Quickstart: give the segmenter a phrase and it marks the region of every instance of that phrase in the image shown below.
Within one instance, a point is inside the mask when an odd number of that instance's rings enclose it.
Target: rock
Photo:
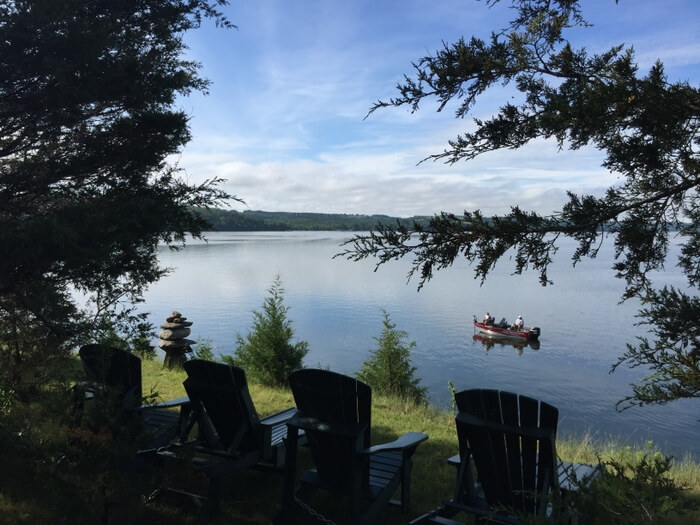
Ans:
[[[191,332],[190,328],[177,326],[179,328],[171,329],[165,329],[160,332],[159,337],[161,340],[165,340],[172,341],[184,338],[188,336]]]
[[[172,349],[182,349],[190,346],[196,344],[196,341],[191,340],[187,339],[180,339],[178,340],[172,340],[174,341],[167,340],[163,340],[159,341],[157,346],[165,350]]]
[[[191,326],[193,324],[191,321],[187,321],[181,323],[167,322],[160,325],[160,328],[165,330],[169,330],[182,329],[182,328]]]
[[[171,315],[166,317],[166,322],[159,326],[162,330],[159,335],[160,340],[157,346],[166,352],[164,363],[164,368],[181,368],[184,363],[187,360],[186,353],[192,352],[191,346],[197,342],[186,338],[191,332],[190,327],[193,323],[184,318],[179,311],[173,311]]]
[[[172,350],[167,351],[164,361],[164,368],[171,369],[183,369],[184,364],[187,360],[186,351],[182,350],[174,350],[170,349]]]

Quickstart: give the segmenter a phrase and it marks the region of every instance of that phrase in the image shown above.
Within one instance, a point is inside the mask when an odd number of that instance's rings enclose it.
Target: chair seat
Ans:
[[[382,491],[386,489],[391,483],[398,483],[397,478],[403,466],[402,454],[395,452],[384,452],[372,456],[370,459],[370,464],[368,488],[369,492],[366,497],[373,499]],[[300,481],[307,484],[341,492],[345,492],[345,487],[331,487],[327,482],[320,479],[316,468],[310,468],[302,477]]]
[[[190,410],[190,406],[188,398],[180,398],[179,411],[172,410],[153,405],[140,407],[140,411],[143,428],[148,437],[148,448],[156,448],[168,445],[171,442],[179,437],[186,422]]]
[[[602,465],[583,464],[577,463],[566,462],[559,460],[558,465],[559,488],[563,491],[573,491],[577,490],[574,480],[580,481],[583,480],[590,480],[594,479],[601,474]]]
[[[600,472],[601,466],[597,465],[566,462],[558,458],[557,469],[559,483],[559,487],[563,490],[576,490],[573,480],[594,479]],[[459,453],[447,459],[449,465],[459,468],[461,462]]]
[[[383,487],[389,484],[392,480],[396,478],[402,467],[403,463],[402,455],[397,452],[382,452],[370,457],[370,473],[369,484],[379,487]]]
[[[260,421],[260,425],[265,435],[264,442],[266,446],[263,456],[263,462],[276,469],[280,469],[284,467],[286,458],[285,449],[285,441],[288,431],[287,422],[297,411],[295,407],[290,408],[264,418]]]

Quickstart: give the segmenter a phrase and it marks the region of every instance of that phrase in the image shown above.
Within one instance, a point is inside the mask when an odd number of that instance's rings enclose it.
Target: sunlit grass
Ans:
[[[390,522],[400,523],[435,507],[450,497],[454,487],[456,471],[445,461],[459,450],[454,423],[454,414],[449,410],[440,410],[427,405],[415,405],[409,400],[390,398],[375,395],[373,399],[372,426],[373,443],[378,443],[393,440],[405,432],[418,431],[427,433],[430,439],[419,447],[414,458],[412,485],[412,511],[409,516],[402,516],[397,512],[390,513],[385,517]],[[593,464],[605,459],[630,460],[651,450],[643,447],[623,446],[613,439],[600,440],[590,431],[582,435],[574,436],[568,435],[558,440],[557,451],[562,460],[571,462]],[[160,361],[144,362],[144,392],[151,388],[163,399],[178,397],[185,394],[181,383],[185,378],[184,372],[164,370]],[[261,417],[294,405],[290,390],[270,388],[250,383],[251,396]],[[675,460],[670,475],[673,479],[688,486],[690,498],[700,499],[700,465],[688,454]],[[694,519],[700,524],[700,512],[668,523],[680,525]],[[234,504],[227,509],[231,514],[242,517]],[[255,484],[252,477],[246,484]]]
[[[69,516],[72,523],[90,523],[99,514],[91,479],[80,475],[66,476],[62,457],[68,434],[66,425],[67,391],[58,389],[39,404],[15,406],[11,419],[0,425],[4,441],[0,456],[0,523],[39,523],[60,522]],[[419,446],[414,458],[411,509],[406,515],[395,509],[386,511],[382,518],[382,523],[403,523],[437,506],[453,493],[456,471],[445,461],[458,451],[453,412],[424,405],[417,406],[407,400],[373,396],[372,441],[378,443],[393,440],[405,432],[420,431],[428,434],[430,439]],[[225,495],[221,513],[212,523],[270,523],[278,510],[282,491],[282,477],[247,470],[227,477]],[[598,442],[590,432],[580,436],[567,436],[557,442],[559,454],[563,460],[581,463],[596,463],[599,458],[634,459],[650,449],[621,446],[613,440]],[[150,392],[159,400],[166,400],[186,395],[182,383],[186,377],[183,371],[164,369],[161,361],[143,361],[143,391],[148,396]],[[131,522],[180,524],[199,523],[202,519],[193,509],[169,504],[135,507],[139,497],[128,506],[137,514],[130,516]],[[251,396],[261,417],[294,406],[291,391],[250,384]],[[689,498],[700,501],[700,465],[688,455],[675,461],[670,477],[690,487]],[[177,473],[184,483],[202,489],[204,480],[192,472]],[[666,522],[671,524],[700,523],[700,512],[692,515]],[[309,463],[308,450],[301,450],[301,461]]]

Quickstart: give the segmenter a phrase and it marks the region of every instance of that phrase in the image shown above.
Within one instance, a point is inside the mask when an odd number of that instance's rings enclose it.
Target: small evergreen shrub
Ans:
[[[371,386],[373,390],[379,393],[409,398],[420,404],[426,401],[427,388],[418,386],[420,379],[414,377],[415,367],[411,366],[410,357],[411,348],[415,347],[415,342],[406,342],[408,336],[405,331],[397,329],[395,324],[391,322],[389,314],[383,310],[383,328],[380,337],[375,338],[378,344],[376,349],[370,352],[369,358],[363,362],[360,372],[356,374],[357,378]]]
[[[204,338],[195,345],[193,349],[193,358],[200,359],[210,361],[214,361],[214,349],[212,341],[210,338]]]
[[[265,385],[274,386],[286,386],[288,375],[303,366],[303,359],[308,352],[308,342],[304,341],[291,343],[294,334],[291,321],[287,319],[288,307],[284,305],[282,284],[279,275],[277,275],[262,306],[262,311],[254,311],[254,328],[245,339],[238,333],[237,338],[237,346],[234,358],[224,357],[224,362],[237,365],[244,369],[247,376]]]
[[[143,360],[153,360],[156,356],[156,352],[155,348],[151,343],[151,333],[138,333],[131,342],[131,345],[135,354],[139,356]]]

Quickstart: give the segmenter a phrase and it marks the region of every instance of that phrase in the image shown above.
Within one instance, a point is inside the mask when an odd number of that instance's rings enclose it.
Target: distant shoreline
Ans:
[[[210,231],[229,232],[280,231],[331,231],[364,232],[376,229],[381,226],[395,226],[399,224],[407,228],[413,228],[414,222],[426,228],[432,216],[397,217],[380,214],[367,215],[359,214],[346,214],[299,212],[274,212],[255,210],[242,211],[200,208],[195,211],[211,225]],[[675,223],[669,225],[669,230],[676,233],[681,227],[686,225]],[[617,224],[610,223],[607,228],[608,232],[613,233],[617,231]]]
[[[352,231],[367,231],[376,228],[381,225],[393,226],[400,224],[409,227],[415,222],[426,224],[430,219],[426,216],[417,216],[408,218],[396,217],[378,214],[372,215],[293,212],[274,212],[247,210],[242,212],[230,210],[208,209],[198,209],[197,213],[209,222],[213,231]]]

